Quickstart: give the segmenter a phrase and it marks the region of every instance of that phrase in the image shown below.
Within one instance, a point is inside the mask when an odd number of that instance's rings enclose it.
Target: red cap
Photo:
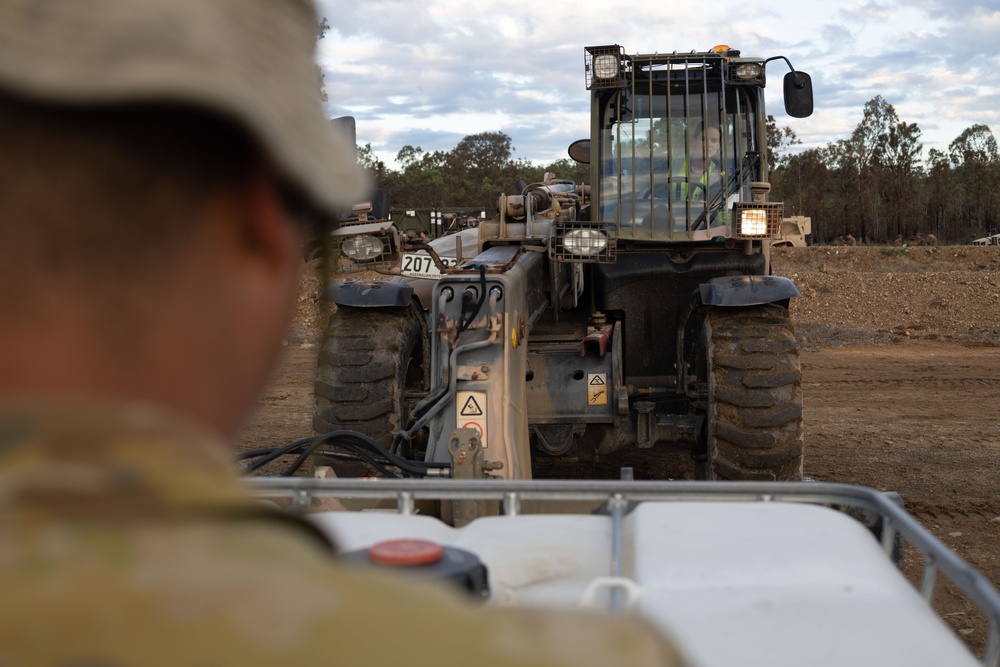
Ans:
[[[394,539],[378,543],[370,547],[368,551],[371,561],[376,564],[391,566],[417,566],[435,564],[443,558],[443,548],[437,543],[421,539]]]

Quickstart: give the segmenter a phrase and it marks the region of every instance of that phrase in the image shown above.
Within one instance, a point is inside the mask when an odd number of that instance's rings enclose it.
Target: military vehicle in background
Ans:
[[[778,240],[773,243],[774,247],[804,247],[808,246],[807,239],[811,234],[811,218],[806,216],[792,216],[787,218],[782,219],[780,227],[780,235]]]

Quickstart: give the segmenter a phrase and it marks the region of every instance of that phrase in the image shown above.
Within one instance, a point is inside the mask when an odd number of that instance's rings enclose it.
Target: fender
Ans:
[[[701,299],[705,305],[720,306],[749,306],[780,302],[801,295],[791,279],[782,276],[745,275],[741,276],[726,276],[714,278],[699,286]]]
[[[413,287],[402,283],[386,281],[345,281],[328,286],[316,296],[316,301],[331,301],[340,306],[349,306],[366,308],[389,307],[404,307],[410,304],[413,294]]]

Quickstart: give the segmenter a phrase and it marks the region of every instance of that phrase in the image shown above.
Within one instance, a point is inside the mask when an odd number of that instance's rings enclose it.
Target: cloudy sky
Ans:
[[[769,3],[698,2],[671,0],[554,0],[520,4],[505,0],[319,0],[320,11],[332,27],[320,45],[319,58],[326,80],[330,114],[356,116],[359,144],[368,143],[390,166],[402,146],[449,150],[465,135],[500,130],[512,136],[516,157],[545,163],[565,156],[567,144],[588,134],[589,97],[584,85],[583,46],[619,43],[627,53],[704,50],[726,43],[748,56],[787,56],[796,68],[811,73],[816,96],[814,116],[800,121],[784,115],[780,80],[786,70],[781,62],[769,63],[768,112],[795,131],[805,147],[819,147],[848,136],[861,120],[864,103],[879,94],[895,107],[901,120],[919,124],[925,149],[943,149],[967,127],[981,122],[1000,134],[1000,3],[966,0],[773,0]]]

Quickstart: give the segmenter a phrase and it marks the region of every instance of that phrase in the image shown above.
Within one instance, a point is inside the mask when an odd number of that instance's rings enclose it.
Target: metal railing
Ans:
[[[939,573],[944,574],[989,620],[989,636],[981,663],[987,667],[1000,667],[1000,594],[987,578],[963,560],[920,524],[893,500],[893,495],[858,486],[827,483],[792,483],[636,481],[520,480],[514,481],[273,478],[257,477],[246,480],[257,496],[291,498],[293,509],[307,510],[313,498],[395,499],[400,514],[413,514],[418,500],[482,500],[500,502],[502,514],[513,516],[522,514],[525,501],[606,503],[612,522],[612,577],[620,577],[624,517],[629,504],[642,501],[747,502],[784,502],[829,505],[866,511],[881,519],[883,550],[891,558],[899,536],[922,554],[924,565],[919,590],[929,606],[933,602]]]

